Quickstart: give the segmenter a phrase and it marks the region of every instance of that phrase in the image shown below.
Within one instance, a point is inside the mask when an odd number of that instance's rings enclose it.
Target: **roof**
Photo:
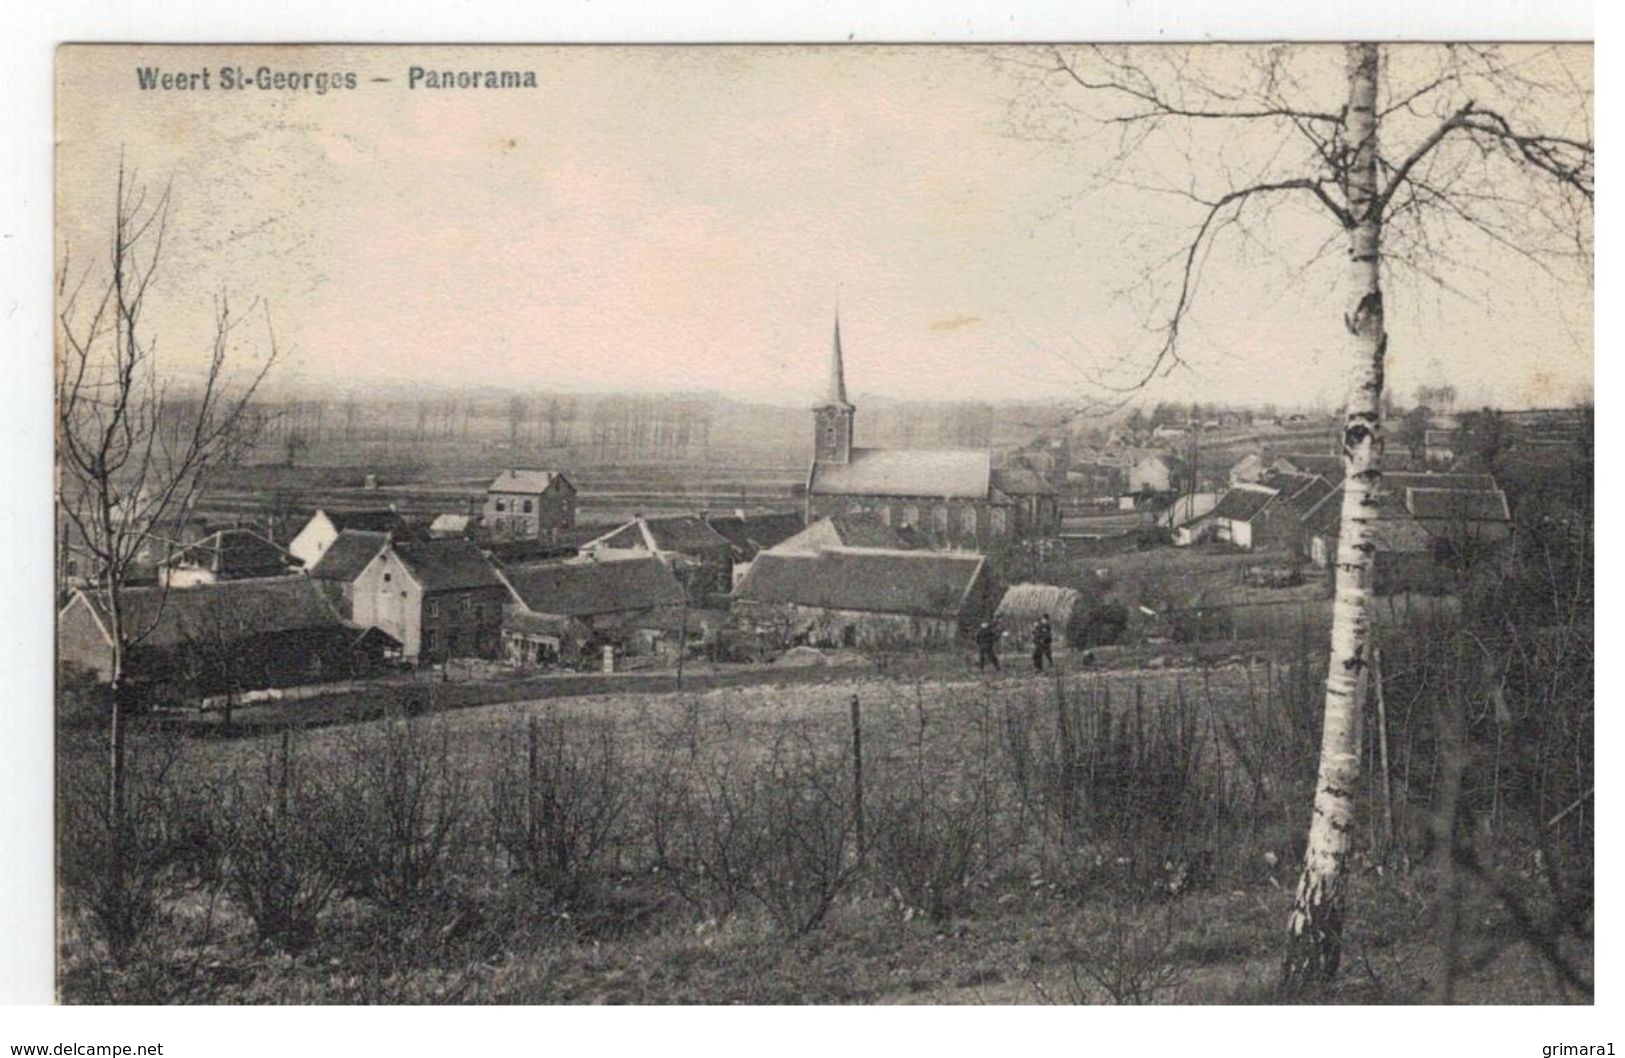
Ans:
[[[1301,518],[1323,500],[1334,492],[1338,486],[1324,476],[1312,475],[1307,484],[1283,495],[1295,514]]]
[[[510,567],[506,572],[507,581],[529,611],[579,617],[684,604],[686,597],[681,585],[660,560],[650,554],[620,558],[590,558]]]
[[[326,599],[319,585],[300,575],[223,581],[181,589],[154,587],[129,588],[120,593],[121,616],[125,628],[134,634],[147,633],[139,644],[148,647],[168,647],[209,637],[241,638],[245,636],[307,629],[348,626]],[[111,626],[101,592],[83,591],[76,594],[84,599],[105,631]]]
[[[590,541],[591,545],[603,543],[606,547],[616,547],[611,541],[620,538],[634,546],[662,552],[694,553],[721,548],[731,549],[731,542],[698,515],[676,515],[651,518],[639,517]]]
[[[1280,494],[1274,489],[1260,486],[1248,486],[1244,485],[1229,489],[1209,514],[1212,519],[1246,522],[1251,520]]]
[[[992,480],[994,487],[1008,495],[1053,495],[1056,490],[1044,477],[1030,467],[1012,465],[992,471]]]
[[[474,521],[476,516],[454,513],[443,513],[434,517],[429,526],[430,533],[439,533],[458,534],[466,532]]]
[[[1278,471],[1271,471],[1262,476],[1256,484],[1276,490],[1295,515],[1301,517],[1335,489],[1334,483],[1320,474],[1285,473]]]
[[[336,511],[323,508],[319,513],[324,514],[334,527],[340,531],[352,529],[374,532],[392,532],[404,527],[404,522],[398,512],[389,508],[381,509],[342,511]]]
[[[1342,478],[1344,471],[1343,456],[1335,453],[1294,453],[1277,453],[1274,459],[1287,461],[1300,472],[1326,476],[1335,481]]]
[[[824,547],[839,546],[901,550],[912,550],[920,546],[918,534],[911,534],[913,538],[905,537],[900,530],[884,524],[875,515],[866,513],[840,513],[816,520],[801,532],[780,543],[777,550],[814,551]]]
[[[1511,521],[1505,495],[1499,491],[1475,491],[1440,488],[1412,488],[1405,489],[1405,507],[1415,517],[1423,519],[1487,521]]]
[[[341,582],[352,582],[391,539],[388,533],[346,529],[341,532],[323,555],[307,572],[309,576],[321,580]]]
[[[1330,492],[1319,500],[1304,513],[1301,520],[1303,529],[1312,535],[1336,535],[1340,524],[1343,487],[1341,481],[1333,486]]]
[[[1040,614],[1049,616],[1054,623],[1063,628],[1069,621],[1082,599],[1081,593],[1072,588],[1034,583],[1012,585],[1005,593],[998,606],[996,615],[998,619],[1014,621],[1036,619]]]
[[[1467,490],[1478,491],[1498,491],[1498,486],[1492,474],[1467,472],[1431,473],[1423,472],[1383,472],[1380,482],[1385,491],[1397,493],[1410,488]]]
[[[991,481],[991,459],[988,452],[979,450],[948,450],[852,448],[848,464],[815,461],[808,490],[815,495],[881,495],[986,499]]]
[[[534,495],[544,493],[556,483],[562,480],[568,482],[561,473],[548,470],[524,468],[510,468],[497,476],[488,487],[488,492],[502,492]]]
[[[298,565],[298,561],[282,548],[248,529],[227,529],[216,532],[181,550],[167,560],[164,565],[193,564],[226,576],[260,574]]]
[[[958,617],[967,595],[985,566],[985,558],[976,554],[848,548],[829,548],[814,552],[768,551],[758,556],[734,592],[735,602],[770,604],[792,604],[816,608],[935,617]]]
[[[801,515],[794,512],[775,512],[755,515],[714,515],[705,517],[707,524],[730,544],[737,559],[748,561],[760,551],[776,546],[803,531],[806,527]]]
[[[439,540],[398,542],[391,546],[395,554],[427,592],[493,587],[503,587],[503,581],[487,558],[473,542],[462,538]]]
[[[1511,519],[1504,494],[1495,484],[1492,476],[1484,474],[1407,473],[1397,472],[1381,476],[1378,523],[1411,523],[1419,533],[1424,531],[1422,521],[1443,521],[1466,518],[1473,521],[1507,522]],[[1303,514],[1303,527],[1312,534],[1336,536],[1340,524],[1342,487],[1341,483]],[[1395,538],[1392,543],[1399,543],[1399,535],[1410,531],[1392,527],[1382,530]],[[1391,546],[1388,550],[1414,550],[1414,547]],[[1391,497],[1403,497],[1400,503],[1391,502]]]

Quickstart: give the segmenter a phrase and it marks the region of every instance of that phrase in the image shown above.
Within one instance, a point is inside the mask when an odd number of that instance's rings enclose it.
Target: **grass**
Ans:
[[[1080,718],[1109,712],[1118,731],[1179,707],[1193,726],[1196,769],[1245,792],[1246,774],[1214,723],[1258,724],[1259,687],[1266,670],[1287,687],[1289,673],[1231,664],[1220,668],[1075,674],[1060,682],[1023,674],[992,678],[826,673],[823,682],[722,687],[682,694],[601,694],[459,709],[433,718],[471,798],[478,798],[533,716],[567,733],[608,731],[642,808],[609,853],[589,895],[563,906],[535,899],[486,852],[457,861],[445,905],[404,923],[387,921],[365,899],[345,894],[321,918],[314,944],[293,956],[257,940],[250,921],[206,872],[173,879],[155,935],[140,955],[119,969],[102,960],[75,915],[64,916],[60,974],[63,997],[72,1002],[973,1003],[1108,1002],[1113,992],[1181,1003],[1276,1002],[1277,947],[1294,882],[1305,794],[1289,782],[1261,805],[1238,795],[1221,822],[1191,815],[1176,830],[1093,827],[1062,831],[1013,777],[1012,724],[1036,738],[1028,778],[1040,798],[1058,690]],[[760,764],[788,737],[835,761],[848,742],[848,705],[855,694],[862,705],[865,764],[876,813],[886,791],[920,773],[928,790],[964,791],[978,768],[991,768],[997,790],[988,817],[1005,844],[981,851],[962,900],[940,921],[867,871],[839,893],[827,917],[806,936],[789,936],[762,907],[747,902],[728,912],[678,899],[648,852],[646,777],[673,761],[727,759]],[[1395,874],[1362,857],[1353,871],[1344,973],[1322,1000],[1360,1003],[1433,1001],[1440,946],[1427,870]],[[1471,972],[1460,982],[1461,999],[1509,1003],[1569,1001],[1494,902],[1482,897],[1463,914]],[[173,779],[201,798],[233,776],[262,767],[274,739],[186,740]],[[375,724],[304,732],[295,742],[303,768],[342,775],[352,744]],[[1213,856],[1211,872],[1185,888],[1186,856],[1201,846]],[[1589,975],[1589,950],[1570,952]],[[1261,744],[1266,729],[1242,726]]]

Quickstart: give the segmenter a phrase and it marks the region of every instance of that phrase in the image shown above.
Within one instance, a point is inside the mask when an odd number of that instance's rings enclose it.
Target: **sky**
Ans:
[[[172,216],[148,314],[165,368],[182,376],[202,362],[211,298],[224,289],[239,308],[263,298],[282,354],[277,387],[339,394],[390,384],[495,386],[523,391],[704,391],[801,406],[822,395],[833,319],[839,313],[852,394],[921,400],[1082,400],[1138,375],[1161,344],[1156,329],[1182,249],[1205,210],[1181,190],[1211,191],[1283,163],[1281,128],[1203,130],[1146,139],[1125,164],[1107,103],[1048,74],[1044,49],[851,47],[273,48],[106,46],[62,49],[58,61],[58,235],[72,269],[97,266],[105,245],[119,155],[150,187],[172,182]],[[1145,399],[1338,407],[1344,390],[1340,250],[1323,214],[1293,200],[1253,223],[1225,228],[1200,259],[1200,285],[1180,341],[1183,366],[1150,385]],[[1590,272],[1533,261],[1469,231],[1445,238],[1448,260],[1429,277],[1397,268],[1389,285],[1390,386],[1404,396],[1423,384],[1454,383],[1465,402],[1525,406],[1564,402],[1589,389],[1593,364]],[[219,69],[355,72],[354,91],[223,90]],[[410,67],[534,70],[538,87],[512,90],[408,88]],[[1298,96],[1335,111],[1341,90],[1339,48],[1303,48],[1294,53]],[[1541,93],[1534,118],[1572,126],[1591,77],[1590,49],[1573,49],[1556,62],[1574,93]],[[212,72],[210,90],[140,90],[136,67]],[[1430,60],[1392,59],[1390,92],[1426,78]],[[1240,71],[1255,53],[1203,51],[1198,64]],[[239,331],[245,358],[265,348],[264,330]],[[1511,55],[1551,73],[1548,48]],[[1151,69],[1173,54],[1144,49]],[[1427,128],[1425,112],[1395,140]]]

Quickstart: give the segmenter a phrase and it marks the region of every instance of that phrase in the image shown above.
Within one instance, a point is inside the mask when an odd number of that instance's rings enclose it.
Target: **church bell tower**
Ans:
[[[839,464],[850,463],[855,407],[847,401],[838,314],[835,321],[828,391],[825,400],[813,408],[815,419],[815,462]]]

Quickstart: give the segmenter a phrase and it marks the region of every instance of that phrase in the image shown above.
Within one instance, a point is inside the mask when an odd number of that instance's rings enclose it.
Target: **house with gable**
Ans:
[[[404,659],[435,663],[450,658],[497,658],[501,651],[502,608],[512,599],[508,587],[493,565],[473,542],[465,539],[386,542],[354,577],[349,590],[352,621],[361,625],[377,627],[400,642]]]
[[[631,520],[579,546],[582,553],[640,551],[653,555],[666,565],[686,588],[692,601],[699,604],[709,593],[726,593],[732,586],[732,568],[734,548],[730,541],[698,515],[679,515],[656,517],[637,515]]]
[[[574,526],[576,515],[576,488],[561,472],[528,468],[511,468],[502,472],[488,486],[480,523],[492,538],[500,540],[551,539],[560,530]]]
[[[346,511],[329,510],[319,507],[289,543],[287,550],[307,569],[313,568],[342,532],[347,529],[395,535],[403,533],[406,528],[404,519],[392,508]]]
[[[287,551],[250,529],[221,529],[194,543],[179,549],[159,565],[159,580],[171,588],[184,588],[223,581],[283,576],[298,573],[302,563]]]
[[[675,646],[681,637],[699,634],[707,617],[689,608],[685,591],[666,564],[653,555],[637,551],[603,552],[561,561],[538,562],[508,567],[503,574],[513,597],[503,614],[503,660],[520,667],[574,666],[593,663],[604,646],[632,655],[650,653],[669,643]]]

